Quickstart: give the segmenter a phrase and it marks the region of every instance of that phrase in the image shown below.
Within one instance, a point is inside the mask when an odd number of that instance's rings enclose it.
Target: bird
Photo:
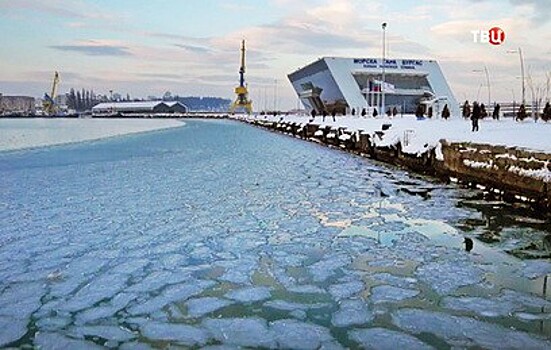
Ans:
[[[474,243],[472,239],[467,237],[465,237],[464,240],[465,246],[465,250],[468,252],[470,252],[473,248]]]

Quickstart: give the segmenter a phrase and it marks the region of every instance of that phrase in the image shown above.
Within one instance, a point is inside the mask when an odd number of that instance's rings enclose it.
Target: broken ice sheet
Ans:
[[[202,322],[203,327],[209,330],[216,340],[228,345],[233,345],[247,347],[252,347],[275,348],[277,344],[273,333],[268,329],[266,320],[256,318],[235,318],[231,319],[207,319]]]
[[[393,286],[385,285],[382,285],[371,288],[371,299],[375,304],[379,303],[390,302],[397,302],[412,298],[418,295],[420,291],[412,289],[407,289]]]
[[[209,340],[209,335],[206,330],[196,327],[188,325],[153,322],[150,321],[143,324],[141,331],[142,336],[151,340],[168,341],[172,341],[189,346],[200,345],[204,345]]]
[[[433,349],[432,347],[424,343],[420,340],[410,335],[397,331],[381,328],[370,328],[368,329],[355,329],[349,332],[349,338],[359,344],[364,348],[378,350],[402,349],[411,350],[426,350]]]
[[[451,261],[451,260],[432,262],[421,266],[417,269],[416,274],[421,280],[429,284],[439,295],[445,295],[453,292],[461,287],[475,284],[481,282],[483,279],[483,270],[469,262],[462,260]]]
[[[225,297],[234,300],[244,303],[261,301],[267,299],[271,298],[271,288],[267,287],[248,287],[250,288],[245,288],[237,290],[234,290],[230,292],[226,293]]]
[[[228,300],[225,300],[213,297],[205,297],[203,298],[192,299],[186,302],[186,304],[188,311],[188,315],[195,318],[200,317],[209,313],[216,311],[232,304],[232,302]]]
[[[362,325],[367,323],[373,320],[373,315],[366,302],[362,299],[355,299],[351,300],[345,300],[341,302],[339,306],[339,310],[333,314],[331,323],[336,327],[347,327],[353,325]]]

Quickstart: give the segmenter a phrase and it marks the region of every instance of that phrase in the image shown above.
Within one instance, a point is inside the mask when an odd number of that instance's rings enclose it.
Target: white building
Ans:
[[[315,62],[288,75],[290,81],[305,107],[310,110],[315,109],[318,114],[325,110],[329,112],[335,110],[339,113],[350,113],[354,108],[358,115],[363,108],[370,110],[375,107],[380,114],[381,99],[382,59],[372,58],[348,58],[324,57]],[[385,59],[385,102],[386,110],[395,108],[406,113],[414,113],[419,104],[433,107],[434,115],[438,115],[446,103],[453,116],[460,116],[459,106],[437,62],[433,60],[395,59]]]
[[[148,101],[140,101],[136,102],[114,102],[100,103],[92,108],[92,113],[94,116],[111,115],[130,115],[143,114],[147,115],[164,114],[183,114],[188,112],[188,107],[179,102]]]

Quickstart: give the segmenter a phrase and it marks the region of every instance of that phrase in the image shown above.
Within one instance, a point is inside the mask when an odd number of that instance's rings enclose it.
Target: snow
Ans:
[[[177,120],[155,119],[60,119],[10,119],[0,118],[0,151],[23,149],[94,140],[123,135],[138,133],[183,126],[183,122]]]
[[[324,123],[320,118],[316,118],[315,122],[323,126],[344,127],[351,131],[356,131],[360,130],[371,135],[381,130],[383,124],[392,124],[391,128],[385,132],[383,140],[377,140],[377,146],[389,146],[401,141],[404,153],[419,154],[429,148],[436,148],[440,140],[444,139],[450,142],[467,142],[523,148],[536,151],[551,152],[551,143],[548,138],[551,133],[551,123],[538,122],[528,119],[522,122],[515,122],[511,119],[493,120],[480,120],[480,132],[471,132],[471,122],[462,118],[417,120],[416,116],[407,115],[391,118],[384,117],[372,118],[366,118],[347,116],[337,117],[336,123],[328,119]],[[283,117],[285,122],[292,122],[307,123],[310,117],[290,115]],[[258,116],[257,120],[270,120],[281,117],[270,117]],[[408,144],[403,143],[404,139],[408,139]]]
[[[362,348],[378,350],[405,349],[410,350],[428,350],[433,348],[412,336],[401,332],[380,328],[372,328],[368,329],[356,329],[349,332],[349,338],[360,344]]]

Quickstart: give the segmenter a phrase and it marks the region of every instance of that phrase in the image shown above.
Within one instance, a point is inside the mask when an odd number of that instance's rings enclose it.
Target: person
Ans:
[[[326,110],[324,109],[322,112],[322,119],[323,117],[322,121],[325,122],[325,118],[326,118],[328,114]]]
[[[466,100],[463,106],[462,114],[465,119],[467,119],[469,118],[471,114],[471,109],[468,100]]]
[[[373,111],[373,117],[377,117],[378,116],[378,112],[376,108],[374,108]]]
[[[542,119],[546,122],[550,120],[551,120],[551,107],[550,102],[547,102],[543,110],[542,117]]]
[[[489,115],[488,114],[486,110],[486,107],[484,103],[481,103],[480,106],[480,118],[484,119],[485,118]]]
[[[386,113],[389,118],[392,114],[392,112],[390,108],[388,108],[388,111],[387,109]]]
[[[475,101],[473,104],[471,116],[472,126],[472,132],[478,132],[479,130],[479,121],[481,114],[481,109],[478,103]]]
[[[311,113],[312,119],[316,120],[315,119],[317,114],[315,109],[312,109]]]
[[[366,117],[367,116],[367,112],[366,108],[363,108],[361,114],[362,117]]]
[[[416,109],[416,110],[415,114],[418,120],[424,119],[424,109],[422,105],[420,104],[419,104]]]
[[[397,110],[396,106],[394,106],[392,111],[392,115],[395,116],[398,114],[398,110]]]
[[[494,108],[493,112],[492,117],[494,120],[499,120],[500,116],[500,109],[501,107],[499,103],[494,107]]]
[[[470,238],[466,237],[464,238],[465,250],[468,252],[472,251],[474,244],[473,240]]]
[[[355,116],[356,113],[356,109],[354,107],[351,112],[352,116]]]
[[[336,109],[333,109],[331,114],[332,116],[333,122],[336,122],[336,117],[337,113]]]
[[[433,107],[431,107],[433,106],[429,107],[427,114],[428,118],[432,118],[433,116]]]
[[[520,106],[518,113],[517,111],[516,121],[522,121],[527,117],[526,110],[524,103]]]
[[[442,114],[442,118],[446,120],[450,117],[450,113],[451,114],[447,104],[446,104],[443,109]]]

